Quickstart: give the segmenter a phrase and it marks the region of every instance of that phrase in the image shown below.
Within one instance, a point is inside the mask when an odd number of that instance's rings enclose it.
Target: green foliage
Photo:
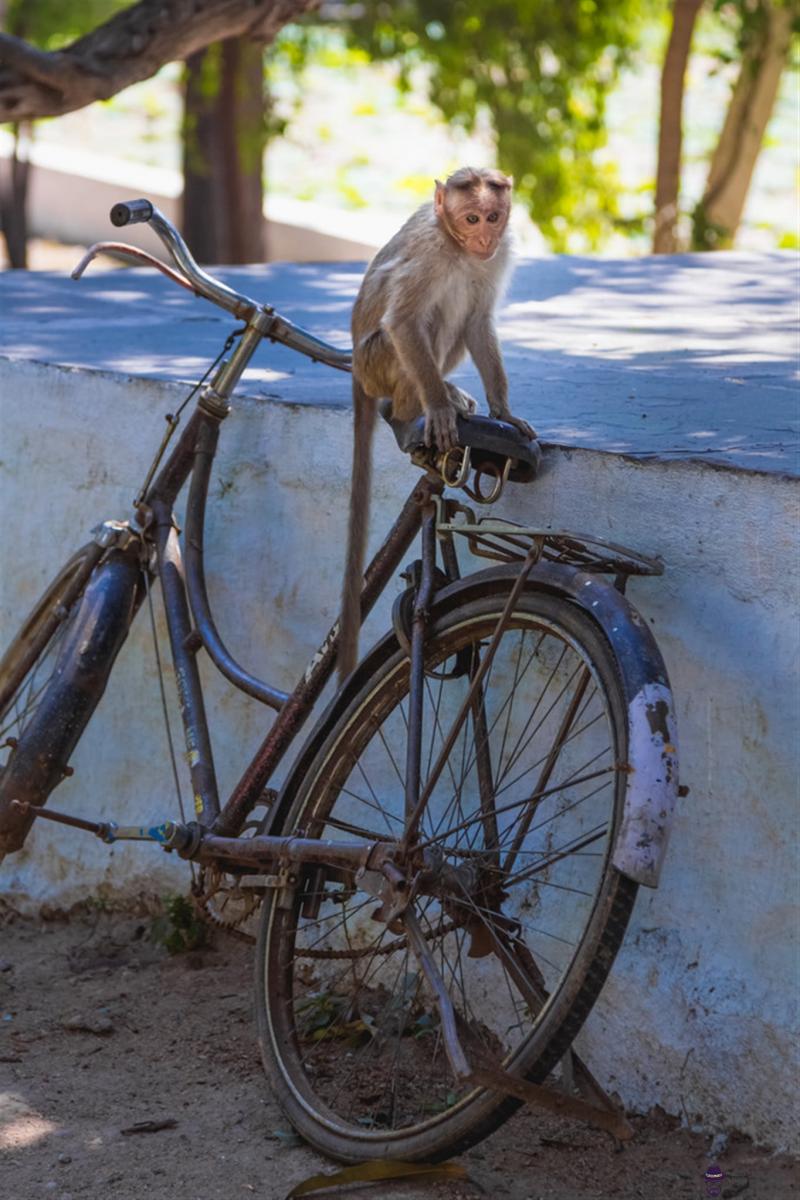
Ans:
[[[701,199],[695,207],[692,214],[692,231],[691,250],[708,251],[733,248],[733,236],[730,230],[709,220],[707,214],[705,205]]]
[[[738,45],[737,59],[750,47],[763,37],[768,18],[768,10],[791,9],[795,14],[792,26],[794,34],[800,34],[800,6],[796,0],[714,0],[713,7],[714,14],[718,17],[722,26],[734,31]],[[734,61],[730,56],[725,61]]]
[[[297,1005],[298,1027],[303,1039],[318,1042],[325,1040],[343,1040],[354,1046],[375,1034],[374,1023],[370,1015],[351,1012],[352,1003],[349,997],[338,995],[331,991],[322,991],[311,994]]]
[[[310,24],[291,24],[284,26],[270,47],[266,56],[265,75],[270,96],[280,101],[282,116],[277,113],[275,104],[270,107],[268,133],[270,138],[284,135],[290,123],[291,118],[301,107],[303,100],[303,79],[306,68],[311,64],[339,71],[353,70],[369,62],[369,57],[364,50],[331,40],[329,30]]]
[[[6,28],[15,35],[22,37],[47,50],[57,50],[89,32],[121,10],[130,6],[132,0],[9,0],[6,11]]]
[[[800,6],[796,0],[715,0],[712,7],[714,20],[706,24],[706,39],[700,48],[718,61],[719,70],[744,61],[744,70],[750,69],[754,80],[762,64],[763,52],[771,10],[791,8],[795,14],[792,26],[793,36],[789,51],[788,66],[797,70],[798,33],[800,35]],[[729,229],[709,219],[708,212],[710,196],[706,195],[699,199],[691,213],[691,249],[701,251],[723,250],[733,248],[737,229]],[[762,143],[762,151],[776,142],[765,134]],[[732,96],[740,82],[735,73],[732,79]],[[727,171],[736,169],[733,163]]]
[[[605,100],[639,35],[644,19],[660,6],[657,0],[483,0],[360,0],[357,17],[348,25],[348,38],[375,59],[394,59],[400,63],[400,87],[407,87],[411,70],[420,63],[428,63],[430,96],[447,120],[471,130],[482,111],[489,113],[496,138],[499,165],[515,177],[516,191],[555,250],[565,250],[579,232],[584,246],[595,248],[619,222],[617,172],[605,155]]]
[[[172,955],[200,949],[206,944],[208,929],[198,917],[191,903],[185,896],[176,894],[164,898],[164,914],[156,918],[151,927],[150,935],[152,940],[163,947]]]

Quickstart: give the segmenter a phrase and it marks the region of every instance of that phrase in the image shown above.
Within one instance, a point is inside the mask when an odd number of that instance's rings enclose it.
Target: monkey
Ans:
[[[424,414],[424,444],[446,451],[457,445],[457,414],[467,417],[478,408],[474,398],[445,378],[469,352],[480,374],[491,416],[514,425],[528,440],[537,435],[525,421],[512,415],[508,405],[508,387],[494,322],[494,308],[510,270],[511,245],[507,229],[513,180],[498,170],[461,167],[442,182],[436,180],[432,203],[423,204],[369,263],[352,312],[352,388],[354,412],[353,463],[346,563],[343,586],[338,666],[341,683],[356,665],[361,597],[371,485],[371,449],[378,400],[389,398],[392,419],[407,421]]]

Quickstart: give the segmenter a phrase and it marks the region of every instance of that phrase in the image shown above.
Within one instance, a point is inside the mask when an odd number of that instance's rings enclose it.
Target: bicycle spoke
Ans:
[[[556,795],[568,786],[572,787],[618,771],[616,766],[610,766],[563,782],[545,790],[540,796],[535,793],[520,800],[507,803],[496,807],[495,811],[498,815],[520,809],[534,801],[539,800],[546,796]],[[423,841],[418,844],[418,849],[422,850],[440,843],[453,834],[470,827],[481,821],[481,815],[479,814],[459,823],[442,834]]]
[[[496,788],[496,796],[507,791],[521,780],[538,768],[546,759],[547,755],[543,755],[517,776],[507,782],[501,787]],[[576,730],[566,739],[565,745],[574,740],[599,721],[603,719],[601,713],[584,726]],[[592,758],[582,765],[585,766],[610,752],[611,747],[607,745],[593,754]]]
[[[505,880],[506,886],[511,886],[528,879],[534,878],[537,873],[546,869],[567,856],[599,840],[607,831],[607,827],[603,826],[573,845],[565,847],[559,852],[541,862],[529,867]]]
[[[534,792],[539,794],[547,787],[581,702],[590,678],[589,670],[584,668],[576,685],[575,691],[562,718],[556,738],[538,777]],[[506,874],[511,871],[516,855],[521,847],[536,810],[536,806],[530,805],[521,817],[502,869]]]

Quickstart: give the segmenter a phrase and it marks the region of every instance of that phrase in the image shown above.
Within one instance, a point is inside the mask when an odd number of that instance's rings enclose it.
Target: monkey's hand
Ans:
[[[452,403],[459,411],[462,415],[467,416],[477,411],[478,403],[472,396],[451,382],[445,380],[445,386]]]
[[[516,417],[506,408],[494,410],[490,409],[490,415],[495,418],[513,426],[520,431],[527,440],[531,440],[537,437],[535,429],[527,423],[524,419]]]
[[[455,409],[449,405],[426,408],[425,417],[425,446],[433,446],[444,453],[458,445],[456,413]]]

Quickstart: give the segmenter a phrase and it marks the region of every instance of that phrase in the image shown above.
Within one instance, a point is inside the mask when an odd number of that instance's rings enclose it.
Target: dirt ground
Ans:
[[[66,919],[35,921],[0,915],[0,1193],[9,1200],[230,1200],[249,1196],[280,1200],[308,1176],[337,1168],[297,1141],[271,1096],[258,1056],[252,1011],[252,948],[218,934],[204,950],[172,956],[151,939],[152,917],[99,911]],[[469,1181],[358,1185],[322,1194],[392,1200],[596,1200],[647,1197],[651,1200],[696,1200],[708,1194],[704,1173],[710,1162],[710,1138],[687,1132],[664,1114],[633,1118],[638,1137],[618,1154],[609,1138],[580,1126],[525,1110],[487,1141],[462,1157]],[[787,1200],[800,1194],[798,1164],[784,1156],[774,1156],[735,1136],[714,1154],[725,1174],[721,1195],[749,1200]],[[153,1122],[153,1132],[129,1131],[140,1122]]]

